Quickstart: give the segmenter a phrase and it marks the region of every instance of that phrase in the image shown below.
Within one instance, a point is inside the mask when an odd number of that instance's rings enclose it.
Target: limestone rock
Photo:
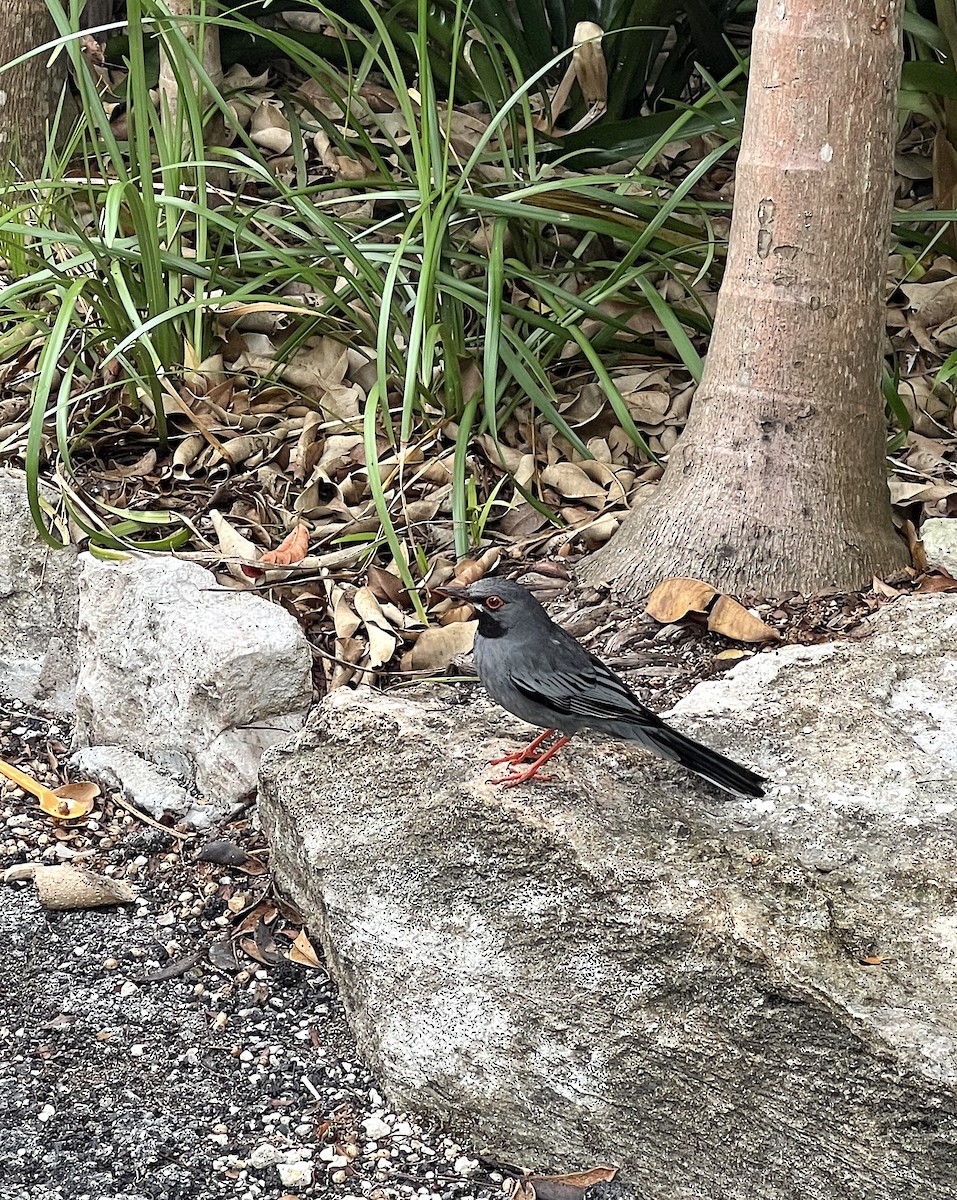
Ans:
[[[957,577],[957,521],[953,518],[930,518],[922,523],[920,532],[926,556],[930,565],[938,567]]]
[[[161,770],[135,753],[120,746],[90,746],[80,748],[70,757],[70,765],[75,778],[92,779],[106,790],[119,789],[136,808],[159,820],[169,816],[176,822],[183,822],[197,829],[208,828],[216,814],[188,789]]]
[[[76,671],[77,584],[75,551],[70,547],[58,551],[48,546],[39,538],[28,507],[24,472],[0,468],[0,687],[9,697],[27,702],[43,701],[57,712],[73,711]]]
[[[488,785],[487,758],[528,730],[480,699],[462,706],[451,687],[391,695],[338,691],[322,704],[303,733],[263,758],[260,807],[277,874],[319,934],[361,1048],[397,1106],[416,1106],[482,1137],[489,1153],[528,1166],[567,1170],[610,1161],[642,1196],[662,1200],[940,1200],[952,1198],[957,1110],[957,603],[952,595],[899,601],[876,617],[870,636],[825,647],[790,647],[757,656],[718,682],[700,687],[678,708],[674,724],[769,775],[775,783],[764,800],[732,800],[676,767],[623,744],[579,737],[555,761],[556,782],[498,791]]]
[[[144,757],[168,773],[194,781],[201,795],[215,808],[223,809],[254,791],[261,752],[301,726],[311,700],[311,653],[301,629],[289,613],[259,596],[220,587],[210,573],[196,564],[167,558],[136,558],[121,562],[106,562],[82,555],[76,745],[81,746],[122,747]]]

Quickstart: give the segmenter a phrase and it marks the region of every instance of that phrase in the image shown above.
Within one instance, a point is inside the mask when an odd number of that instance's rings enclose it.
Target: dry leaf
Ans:
[[[707,626],[709,630],[738,641],[753,642],[781,640],[778,631],[750,613],[738,602],[720,593],[711,585],[699,580],[677,577],[662,581],[650,594],[645,611],[656,620],[666,624],[672,623],[691,613],[699,615],[707,614]]]
[[[455,621],[445,625],[431,626],[423,631],[417,639],[408,657],[410,669],[417,672],[433,672],[445,670],[455,658],[470,651],[472,647],[478,622],[474,620]]]
[[[872,576],[872,588],[876,594],[888,598],[896,598],[901,595],[900,591],[888,585],[876,576]]]
[[[704,614],[718,593],[713,586],[696,579],[676,577],[664,580],[655,587],[649,597],[646,606],[646,612],[654,619],[664,624],[671,624],[692,612]]]
[[[551,1175],[528,1174],[523,1180],[514,1182],[525,1186],[516,1188],[513,1194],[518,1198],[524,1193],[526,1199],[530,1196],[539,1200],[582,1200],[588,1190],[603,1182],[609,1182],[616,1177],[618,1169],[613,1167],[598,1166],[583,1171]]]
[[[914,522],[908,519],[902,522],[902,531],[907,542],[914,568],[918,571],[926,571],[928,567],[928,562],[923,544],[919,537]]]
[[[316,969],[323,969],[323,965],[305,931],[301,930],[288,952],[288,957],[296,963]]]
[[[389,625],[371,588],[365,586],[357,590],[352,598],[356,611],[362,619],[369,641],[369,662],[373,668],[381,666],[388,662],[395,652],[398,639]]]
[[[957,580],[945,573],[926,574],[918,586],[917,591],[923,594],[933,594],[957,592]]]
[[[254,565],[260,557],[259,547],[236,530],[216,509],[211,509],[209,515],[214,528],[222,555],[231,574],[246,583],[261,577],[265,573]]]
[[[309,536],[307,528],[304,524],[300,524],[274,549],[263,553],[260,558],[260,563],[284,566],[301,562],[308,552]]]
[[[734,640],[752,643],[780,640],[781,636],[778,631],[750,613],[737,601],[725,595],[719,595],[708,615],[707,626],[712,631]]]

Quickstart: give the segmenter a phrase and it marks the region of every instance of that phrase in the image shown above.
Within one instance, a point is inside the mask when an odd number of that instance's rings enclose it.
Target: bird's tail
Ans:
[[[728,792],[761,798],[765,794],[762,785],[766,780],[756,773],[714,750],[684,735],[663,723],[651,729],[643,728],[641,737],[636,739],[663,757],[679,764]]]

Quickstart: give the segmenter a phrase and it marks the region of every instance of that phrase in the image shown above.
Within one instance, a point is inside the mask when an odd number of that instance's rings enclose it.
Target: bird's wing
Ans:
[[[510,663],[508,674],[512,685],[527,698],[560,714],[579,717],[584,723],[591,719],[615,720],[646,725],[660,725],[660,719],[642,704],[623,681],[603,663],[579,646],[580,656],[557,655],[550,661],[531,663],[527,658],[520,667]],[[571,658],[572,662],[562,663],[561,657]]]

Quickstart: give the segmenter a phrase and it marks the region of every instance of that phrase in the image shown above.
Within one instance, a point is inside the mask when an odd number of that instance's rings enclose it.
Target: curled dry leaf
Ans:
[[[32,878],[41,904],[46,908],[59,910],[96,907],[130,903],[135,900],[135,894],[129,884],[122,880],[114,879],[73,864],[62,864],[51,866],[36,864],[20,864],[9,869],[4,875],[4,882],[13,882]]]
[[[529,1175],[524,1182],[531,1185],[538,1200],[582,1200],[588,1190],[603,1182],[609,1182],[617,1176],[617,1167],[597,1166],[583,1171],[552,1175]]]
[[[260,556],[259,547],[240,533],[215,509],[211,509],[209,515],[218,539],[220,549],[231,575],[247,583],[261,577],[263,573],[255,564]]]
[[[946,573],[925,574],[918,586],[917,591],[923,594],[933,594],[957,592],[957,580]]]
[[[398,638],[391,628],[371,588],[365,586],[357,590],[353,597],[353,603],[356,611],[362,619],[369,641],[369,661],[373,668],[381,666],[388,662],[395,652]]]
[[[732,639],[751,643],[780,640],[779,632],[752,614],[737,601],[720,593],[711,585],[699,580],[678,577],[664,580],[650,594],[645,611],[656,620],[666,624],[675,622],[690,614],[707,615],[707,629]]]
[[[262,554],[260,560],[263,564],[284,565],[300,563],[308,552],[309,536],[307,528],[304,524],[299,524],[282,542],[278,547]]]
[[[707,625],[710,630],[732,639],[749,643],[780,640],[779,632],[751,613],[737,601],[725,595],[719,595],[708,615]]]
[[[679,620],[690,612],[704,614],[718,593],[714,587],[702,581],[688,578],[677,577],[664,580],[655,587],[648,599],[646,606],[647,615],[664,624],[670,624]]]
[[[322,964],[316,951],[304,930],[301,930],[288,952],[288,957],[296,963],[316,969],[322,969]]]

